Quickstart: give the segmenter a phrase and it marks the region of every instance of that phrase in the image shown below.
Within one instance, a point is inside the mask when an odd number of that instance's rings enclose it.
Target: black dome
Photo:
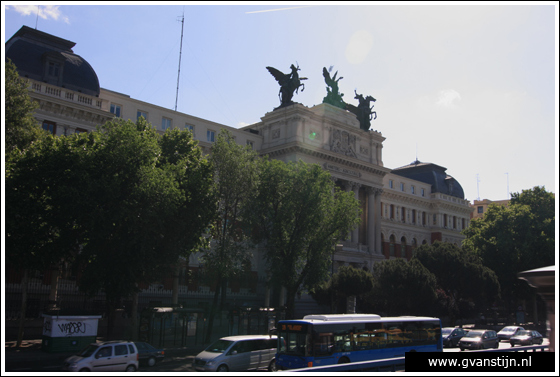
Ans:
[[[74,54],[72,48],[76,43],[24,26],[6,43],[6,55],[17,67],[20,76],[62,87],[89,95],[99,97],[100,89],[98,78],[95,72],[88,62],[78,55]],[[49,59],[62,65],[60,81],[45,75],[46,70],[45,65]]]
[[[392,170],[392,173],[398,175],[426,183],[431,184],[431,193],[441,193],[462,199],[464,199],[464,192],[459,182],[445,172],[448,169],[432,163],[423,163],[417,160],[409,165],[404,166]]]

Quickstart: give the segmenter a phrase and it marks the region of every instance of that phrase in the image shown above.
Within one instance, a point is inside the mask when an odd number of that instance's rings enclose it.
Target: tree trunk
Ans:
[[[130,321],[131,331],[131,336],[132,340],[138,340],[138,292],[134,292],[132,295],[131,317],[131,323]]]
[[[21,282],[22,290],[22,300],[21,307],[20,322],[18,330],[18,336],[17,340],[16,347],[20,348],[22,343],[24,332],[25,322],[27,302],[28,280],[28,271],[26,268],[23,272],[22,283]]]
[[[52,269],[51,272],[51,283],[49,297],[49,302],[48,309],[51,310],[55,309],[57,306],[57,299],[58,283],[61,273],[61,271],[60,266],[56,266],[58,267]]]
[[[209,314],[206,332],[205,343],[210,343],[211,339],[212,332],[214,320],[215,315],[218,304],[218,301],[221,288],[221,279],[217,282],[212,305],[210,309]]]

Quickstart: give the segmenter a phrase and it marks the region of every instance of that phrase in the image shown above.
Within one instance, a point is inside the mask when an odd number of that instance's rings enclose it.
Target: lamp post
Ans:
[[[330,292],[331,300],[331,314],[334,314],[334,292],[333,285],[334,265],[334,256],[335,252],[343,251],[342,250],[344,245],[340,244],[336,244],[333,249],[332,251],[331,270],[331,285],[330,289],[331,293]]]

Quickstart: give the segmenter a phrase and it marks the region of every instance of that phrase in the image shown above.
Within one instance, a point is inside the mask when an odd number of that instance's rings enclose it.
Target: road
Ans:
[[[139,371],[142,372],[196,372],[192,366],[195,355],[186,355],[184,356],[176,356],[172,358],[167,358],[153,367],[144,366],[140,366]],[[6,372],[20,372],[24,373],[35,372],[61,372],[62,368],[62,362],[59,357],[54,357],[50,359],[39,361],[31,361],[13,364],[9,362],[6,363]],[[508,342],[501,342],[499,349],[508,350],[512,348]],[[459,348],[444,348],[444,352],[461,352]],[[543,344],[548,345],[549,341],[545,338]],[[469,352],[468,350],[462,352]]]

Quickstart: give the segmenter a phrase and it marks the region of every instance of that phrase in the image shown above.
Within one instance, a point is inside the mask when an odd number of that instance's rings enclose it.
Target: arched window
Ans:
[[[391,235],[390,238],[389,243],[390,241],[389,248],[389,255],[391,256],[395,256],[395,246],[396,240],[394,235]]]
[[[401,239],[401,252],[400,254],[401,258],[406,258],[406,238],[403,236]]]

